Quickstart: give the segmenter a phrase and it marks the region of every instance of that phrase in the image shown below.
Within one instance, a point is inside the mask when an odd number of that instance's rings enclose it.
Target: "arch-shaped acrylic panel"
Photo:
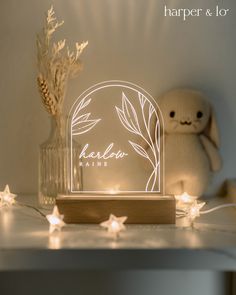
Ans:
[[[129,82],[121,81],[107,81],[95,85],[86,90],[77,98],[70,111],[68,121],[69,166],[70,172],[70,193],[111,193],[115,192],[128,193],[144,193],[150,192],[160,194],[164,194],[163,187],[164,154],[163,123],[162,115],[158,106],[152,96],[140,87]],[[78,171],[78,166],[81,167],[83,176],[83,191],[78,191],[75,182],[76,176],[73,171]],[[75,144],[81,146],[79,157],[74,158],[72,155]]]

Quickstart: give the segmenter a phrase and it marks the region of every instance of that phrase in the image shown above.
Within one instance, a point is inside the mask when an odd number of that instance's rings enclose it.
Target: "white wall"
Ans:
[[[236,88],[235,82],[236,58],[236,37],[235,33],[236,21],[235,13],[236,5],[235,0],[216,1],[198,0],[67,0],[49,1],[45,0],[1,0],[0,5],[0,78],[0,137],[0,187],[9,182],[14,192],[32,193],[37,191],[37,155],[39,143],[45,140],[48,135],[49,122],[47,114],[42,107],[36,85],[36,65],[35,35],[42,26],[43,14],[53,2],[58,17],[65,19],[65,25],[58,36],[65,37],[70,41],[89,40],[89,46],[83,56],[84,70],[78,80],[71,82],[67,99],[66,110],[80,92],[96,82],[113,79],[129,80],[143,87],[155,96],[171,88],[182,86],[192,87],[205,91],[214,105],[220,126],[222,142],[221,154],[224,160],[224,168],[214,181],[213,190],[227,177],[235,177],[236,157],[235,158],[236,142],[235,130],[236,124],[235,108],[236,104],[235,96]],[[163,4],[173,7],[211,7],[218,3],[232,9],[229,17],[220,19],[203,17],[190,19],[184,23],[178,19],[163,18]],[[196,294],[223,294],[223,284],[216,290],[216,282],[221,282],[222,277],[209,273],[193,274],[186,281],[186,294],[193,294],[191,287],[197,288],[196,282],[201,281],[200,287],[206,286],[205,291],[196,291]],[[153,285],[157,281],[155,275],[150,276]],[[182,294],[175,291],[168,290],[172,294]],[[146,294],[157,294],[155,290]],[[140,281],[146,283],[147,277]],[[205,285],[204,275],[208,281]],[[170,277],[174,281],[175,274]],[[127,280],[123,278],[123,284]]]
[[[36,58],[35,35],[41,27],[44,13],[53,2],[58,18],[66,21],[58,36],[62,38],[66,37],[70,43],[79,40],[89,40],[89,46],[83,55],[84,69],[80,77],[70,84],[66,105],[66,109],[70,108],[71,103],[83,90],[97,82],[112,79],[128,80],[142,86],[154,96],[174,87],[185,86],[193,87],[205,91],[209,96],[216,110],[220,127],[222,142],[221,153],[224,160],[224,168],[215,178],[212,188],[214,190],[226,177],[235,177],[236,158],[234,155],[236,147],[236,138],[234,134],[236,123],[235,108],[236,104],[235,100],[236,38],[235,33],[236,21],[235,14],[236,2],[232,0],[219,1],[191,0],[71,0],[40,1],[25,0],[2,0],[0,4],[0,38],[1,42],[0,51],[1,64],[0,69],[0,85],[1,93],[0,108],[1,112],[0,119],[0,188],[8,182],[14,191],[28,193],[37,192],[37,155],[39,143],[44,141],[48,135],[49,122],[48,117],[41,104],[35,80],[36,76]],[[226,18],[205,17],[193,18],[184,22],[176,18],[163,18],[163,11],[164,3],[171,7],[213,7],[217,3],[231,9],[230,15]]]

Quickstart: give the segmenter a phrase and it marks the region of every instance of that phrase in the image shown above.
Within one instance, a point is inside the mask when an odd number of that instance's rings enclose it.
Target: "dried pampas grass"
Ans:
[[[63,25],[64,21],[58,22],[55,16],[53,6],[47,11],[45,24],[41,33],[37,35],[37,60],[39,73],[37,79],[39,91],[42,99],[43,104],[48,113],[54,116],[59,115],[62,111],[62,107],[65,97],[67,84],[69,79],[76,77],[82,68],[81,62],[79,58],[88,43],[87,41],[80,44],[76,41],[75,46],[75,50],[71,51],[67,45],[65,40],[61,40],[57,42],[51,42],[54,32]]]

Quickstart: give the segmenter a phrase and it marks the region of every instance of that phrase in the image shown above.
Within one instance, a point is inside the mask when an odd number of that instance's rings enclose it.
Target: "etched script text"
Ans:
[[[127,156],[128,156],[128,154],[120,150],[116,151],[112,151],[113,147],[114,147],[114,143],[109,144],[105,150],[106,151],[101,151],[93,152],[95,151],[89,152],[88,150],[89,146],[88,142],[83,148],[80,154],[79,158],[82,159],[82,158],[87,159],[108,160],[106,159],[121,159]]]

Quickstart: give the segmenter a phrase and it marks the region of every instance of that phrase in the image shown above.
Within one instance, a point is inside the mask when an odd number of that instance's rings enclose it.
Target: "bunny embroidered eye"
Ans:
[[[173,118],[175,117],[175,111],[171,111],[169,114],[170,117]]]
[[[203,117],[203,113],[200,111],[198,111],[197,114],[197,118],[199,118],[199,119]]]

